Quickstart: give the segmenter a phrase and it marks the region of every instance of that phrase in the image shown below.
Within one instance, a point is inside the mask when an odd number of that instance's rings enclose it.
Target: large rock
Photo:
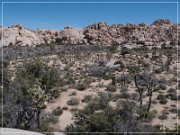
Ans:
[[[33,46],[46,43],[47,44],[53,43],[64,44],[70,44],[75,45],[79,44],[106,45],[117,45],[129,43],[134,44],[142,44],[147,46],[164,45],[168,46],[177,44],[177,25],[168,20],[159,19],[152,23],[152,25],[147,25],[143,23],[137,25],[133,24],[128,24],[124,25],[120,24],[114,24],[110,26],[106,23],[102,22],[95,24],[93,24],[81,29],[76,29],[70,26],[64,27],[64,30],[30,30],[25,28],[21,25],[14,25],[7,28],[3,28],[3,35],[2,33],[2,26],[0,32],[0,37],[1,41],[3,36],[3,46],[14,45],[19,45],[23,46],[28,45]],[[1,47],[2,46],[2,42],[0,42]],[[179,37],[180,39],[180,32]],[[179,24],[178,27],[179,30]]]

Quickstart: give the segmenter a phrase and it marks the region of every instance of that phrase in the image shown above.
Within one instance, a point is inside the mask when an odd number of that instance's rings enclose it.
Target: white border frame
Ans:
[[[4,24],[3,22],[4,14],[3,9],[4,9],[3,5],[6,4],[16,4],[14,3],[21,4],[57,4],[55,3],[60,4],[144,4],[176,4],[177,6],[176,10],[177,10],[177,29],[177,58],[176,62],[177,70],[177,85],[176,83],[177,91],[177,127],[179,122],[178,115],[178,108],[179,110],[178,101],[178,97],[179,93],[178,86],[179,82],[178,74],[180,66],[179,68],[178,63],[179,63],[178,54],[178,23],[179,15],[178,17],[179,4],[178,0],[177,2],[137,2],[139,1],[135,2],[90,2],[92,1],[86,2],[53,2],[54,1],[50,2],[12,2],[8,1],[4,2],[2,0],[1,4],[2,18],[1,26],[2,24],[2,53],[1,51],[2,59],[2,92],[2,96],[1,98],[3,99],[3,67],[3,28]],[[109,133],[114,133],[112,134],[121,133],[126,134],[127,132],[66,132],[62,131],[64,132],[37,132],[40,133],[77,133],[75,134],[82,133],[86,133],[84,134],[91,133]],[[139,134],[146,133],[144,134],[154,133],[177,133],[178,135],[178,126],[177,128],[177,132],[128,132],[129,133]],[[16,134],[20,133],[27,134],[33,134],[33,132],[3,132],[3,125],[1,129],[2,130],[1,134],[7,134],[11,133]],[[3,123],[3,100],[2,101],[2,125]]]

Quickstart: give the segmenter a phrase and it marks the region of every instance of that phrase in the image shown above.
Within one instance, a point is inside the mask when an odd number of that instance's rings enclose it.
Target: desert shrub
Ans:
[[[87,84],[85,83],[79,83],[81,84],[77,84],[76,89],[80,90],[81,91],[85,90],[87,88]]]
[[[157,113],[157,111],[155,110],[151,110],[153,111],[145,112],[146,115],[145,120],[147,122],[149,122],[153,120],[153,117],[154,119]]]
[[[114,64],[115,65],[119,64],[120,65],[124,64],[122,63],[124,62],[117,60],[119,61],[115,61]]]
[[[171,100],[177,100],[178,98],[177,93],[175,92],[169,92],[167,95],[168,98],[169,96]]]
[[[121,55],[129,54],[130,52],[130,50],[126,47],[122,47],[121,50]]]
[[[171,99],[172,100],[177,100],[178,98],[176,89],[172,88],[171,88],[166,92],[168,92],[167,97]]]
[[[85,95],[83,99],[82,98],[82,102],[88,103],[89,102],[92,100],[92,96],[90,95]]]
[[[97,77],[101,77],[105,75],[108,70],[107,67],[102,66],[102,67],[97,65],[93,65],[89,67],[89,72],[88,70],[89,75]]]
[[[107,61],[100,59],[102,60],[98,60],[97,64],[100,66],[105,66],[107,62]]]
[[[129,84],[131,83],[132,79],[130,76],[131,75],[124,75],[126,76],[121,75],[117,77],[116,80],[118,83],[122,83],[124,81]]]
[[[165,84],[160,84],[159,86],[161,90],[166,90],[167,88]]]
[[[162,120],[166,120],[168,118],[167,114],[162,113],[158,118]]]
[[[176,107],[172,107],[172,108],[168,110],[172,113],[177,113],[177,108]],[[179,111],[180,111],[180,110],[179,109]]]
[[[105,109],[108,105],[109,99],[109,95],[107,93],[103,92],[99,92],[98,94],[99,100],[99,105],[100,109]]]
[[[78,93],[74,91],[70,94],[68,95],[70,96],[76,96],[77,94]]]
[[[120,97],[121,96],[118,92],[118,94],[113,94],[115,95],[111,96],[109,100],[116,102]]]
[[[163,71],[163,69],[161,68],[157,68],[159,69],[155,69],[154,72],[157,74],[161,74]]]
[[[28,60],[24,61],[16,67],[17,71],[15,74],[15,78],[11,81],[7,92],[4,97],[4,99],[6,102],[4,105],[4,111],[6,115],[4,115],[4,123],[7,127],[33,130],[37,130],[38,126],[38,121],[40,118],[38,114],[46,107],[44,103],[51,99],[54,95],[53,94],[54,89],[58,86],[58,80],[59,82],[58,76],[59,72],[54,68],[52,68],[45,64],[41,61],[41,60],[33,58],[36,60]],[[26,115],[27,114],[32,115],[31,119],[28,119]],[[37,114],[38,115],[33,115],[33,114]],[[12,121],[13,118],[13,123]]]
[[[176,89],[172,88],[169,88],[168,92],[167,90],[168,93],[175,92],[176,92]]]
[[[120,103],[119,102],[119,106],[117,110],[114,109],[110,107],[106,107],[104,110],[100,111],[95,111],[93,108],[93,106],[88,106],[83,109],[84,110],[79,110],[75,113],[74,118],[74,124],[69,125],[66,129],[66,131],[71,132],[129,132],[140,131],[141,129],[141,125],[139,121],[137,119],[134,114],[136,109],[136,104],[128,101],[124,101]],[[88,116],[91,115],[91,117]]]
[[[58,116],[62,114],[63,113],[63,109],[62,111],[61,107],[58,107],[52,111],[52,114],[56,116]]]
[[[120,96],[120,98],[125,98],[126,99],[130,97],[130,94],[127,92],[122,92]]]
[[[51,127],[49,122],[47,120],[43,120],[40,125],[40,126],[38,130],[40,132],[53,132],[54,130],[55,129]]]
[[[106,87],[106,91],[111,92],[115,92],[116,90],[116,86],[111,84],[110,84]]]
[[[51,116],[47,117],[46,121],[49,123],[56,124],[58,121],[58,117],[53,115],[49,115]]]
[[[75,79],[74,78],[70,76],[71,77],[67,77],[67,78],[63,80],[63,85],[67,85],[74,84],[75,83]]]
[[[54,89],[52,92],[52,97],[56,98],[60,96],[60,91],[58,89]]]
[[[161,94],[160,93],[157,97],[158,101],[159,99],[161,104],[166,104],[168,102],[166,96]]]
[[[75,98],[76,97],[72,97],[71,99],[67,101],[67,104],[70,105],[78,105],[79,103],[79,99]]]
[[[68,110],[68,107],[62,107],[62,110]]]
[[[86,76],[85,75],[83,83],[86,83],[84,84],[88,85],[92,83],[92,79]]]
[[[58,84],[59,79],[58,78],[58,74],[57,70],[53,69],[48,69],[47,71],[43,71],[45,72],[42,78],[42,85],[45,86],[46,86],[46,90],[51,89]]]
[[[158,82],[160,84],[155,87],[155,91],[164,90],[168,89],[167,88],[167,87],[164,83]]]
[[[131,101],[132,100],[136,100],[136,102],[139,98],[139,94],[137,93],[132,93],[130,96]]]
[[[120,92],[127,92],[128,91],[128,87],[127,86],[123,86],[122,88],[121,86]]]
[[[114,73],[113,75],[110,71],[109,73],[104,74],[103,79],[105,80],[109,80],[113,78],[114,77]]]
[[[124,68],[124,63],[122,61],[118,60],[119,61],[115,61],[114,65],[118,65],[119,64],[121,68]]]
[[[143,120],[144,122],[148,122],[152,121],[155,116],[156,116],[157,112],[156,110],[148,111],[147,110],[147,105],[143,105],[142,108],[138,108],[137,113],[139,115],[139,119]]]

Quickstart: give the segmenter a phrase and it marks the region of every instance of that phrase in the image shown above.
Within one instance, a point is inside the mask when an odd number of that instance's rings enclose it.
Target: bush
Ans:
[[[100,109],[104,109],[108,106],[109,100],[109,95],[107,93],[103,92],[99,92],[98,94],[99,98],[99,105]]]
[[[92,100],[92,96],[91,95],[87,95],[83,97],[85,98],[82,99],[82,102],[88,103],[89,102]]]
[[[77,89],[81,91],[85,90],[87,88],[87,84],[83,83],[79,84],[76,86],[76,90]]]
[[[111,84],[110,84],[106,87],[106,91],[111,92],[115,92],[116,90],[116,86]]]
[[[146,116],[145,121],[148,122],[152,121],[153,119],[153,117],[154,119],[157,113],[157,111],[155,110],[151,110],[153,111],[146,112]]]
[[[118,65],[119,64],[121,68],[124,68],[124,63],[121,61],[117,61],[113,64],[116,65]]]
[[[121,95],[119,94],[114,94],[110,99],[110,100],[115,102],[119,99]]]
[[[130,94],[127,92],[122,92],[120,96],[120,98],[125,98],[126,99],[130,97]]]
[[[52,97],[56,98],[60,96],[60,91],[58,89],[54,89],[56,90],[53,90],[52,95]]]
[[[159,119],[164,120],[168,118],[167,114],[164,114],[164,113],[158,117]]]
[[[178,98],[177,94],[176,89],[171,88],[166,92],[168,92],[167,97],[170,97],[171,100],[177,100]]]
[[[50,128],[49,122],[45,121],[42,121],[41,123],[38,131],[41,132],[53,132],[54,130],[51,126]]]
[[[130,50],[126,47],[122,47],[121,51],[121,55],[129,54],[130,52]]]
[[[103,77],[104,80],[109,80],[113,78],[115,76],[111,73],[106,73]]]
[[[53,115],[52,115],[48,117],[47,117],[46,121],[49,123],[56,124],[58,121],[58,117]]]
[[[139,100],[139,94],[137,93],[133,93],[130,95],[130,99],[133,100]]]
[[[161,74],[163,71],[163,69],[161,68],[157,69],[154,70],[155,74]]]
[[[165,84],[160,84],[159,86],[161,90],[166,90],[167,88]]]
[[[167,99],[166,96],[165,96],[161,94],[160,93],[157,97],[158,101],[159,99],[161,104],[166,104],[167,103]]]
[[[68,110],[68,107],[63,107],[62,110]]]
[[[89,74],[89,75],[97,77],[101,77],[105,75],[108,70],[107,67],[97,66],[98,65],[93,65],[89,67],[89,72],[88,70]]]
[[[177,108],[176,107],[172,107],[169,111],[172,113],[177,113]],[[178,111],[180,111],[179,109]]]
[[[78,105],[79,103],[79,99],[78,99],[74,97],[72,97],[68,102],[67,100],[67,104],[70,105]]]
[[[62,114],[63,113],[63,109],[62,111],[61,107],[57,107],[59,108],[54,109],[52,112],[53,115],[58,116]]]

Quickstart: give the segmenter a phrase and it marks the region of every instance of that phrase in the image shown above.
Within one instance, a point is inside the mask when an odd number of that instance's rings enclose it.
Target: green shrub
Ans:
[[[76,86],[76,90],[77,89],[81,91],[85,90],[87,88],[87,84],[83,83],[79,84]]]
[[[52,112],[53,115],[58,116],[62,114],[63,113],[63,109],[62,111],[61,107],[57,107],[59,108],[54,109]]]
[[[63,107],[62,110],[68,110],[68,107]]]
[[[155,69],[154,72],[157,74],[161,74],[163,71],[163,69],[161,68],[157,68],[159,69]]]
[[[82,102],[88,103],[89,102],[92,100],[92,96],[90,95],[85,95],[83,99],[82,98]]]
[[[104,73],[103,79],[105,80],[109,80],[113,78],[115,76],[111,73],[106,73],[105,75]]]
[[[130,97],[130,94],[127,92],[122,92],[120,96],[120,98],[125,98],[126,99]]]
[[[160,84],[159,86],[161,90],[166,90],[167,88],[165,84]]]
[[[121,51],[121,55],[129,54],[130,52],[130,50],[126,47],[122,47]]]
[[[56,124],[58,121],[58,117],[53,115],[52,115],[48,117],[47,117],[46,121],[49,123]]]
[[[116,86],[111,84],[110,84],[106,87],[106,91],[111,92],[115,92],[116,90]]]
[[[157,97],[158,101],[159,99],[161,104],[166,104],[168,102],[166,96],[161,94],[160,93]]]
[[[54,89],[56,90],[53,90],[52,95],[52,97],[56,98],[60,96],[60,91],[58,89]]]
[[[53,132],[55,130],[48,124],[50,123],[46,121],[42,121],[41,123],[38,131],[41,132]]]
[[[79,103],[79,99],[75,98],[76,97],[72,97],[71,99],[67,101],[67,104],[70,105],[78,105]]]
[[[130,99],[133,100],[139,100],[139,94],[137,93],[133,93],[130,95]]]
[[[155,110],[151,110],[153,111],[146,112],[146,116],[145,121],[148,122],[152,121],[153,119],[153,117],[154,119],[157,113],[157,111]]]
[[[121,99],[121,95],[119,94],[113,94],[115,95],[111,96],[110,100],[116,102],[120,97]]]
[[[162,120],[166,120],[168,118],[167,114],[164,114],[163,112],[163,114],[158,117],[158,118]]]
[[[180,111],[180,108],[179,110],[177,110],[177,108],[176,107],[172,107],[169,111],[172,113],[178,113],[176,112],[179,111]]]

